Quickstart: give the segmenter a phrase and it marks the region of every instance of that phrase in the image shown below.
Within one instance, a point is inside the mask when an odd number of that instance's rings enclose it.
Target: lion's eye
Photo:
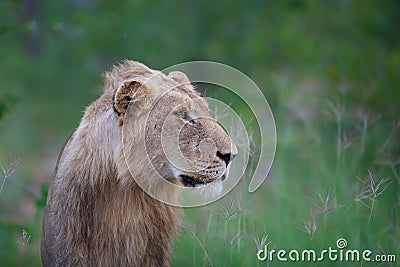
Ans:
[[[185,112],[184,111],[183,116],[182,118],[187,121],[190,122],[192,119],[188,113],[189,112]]]
[[[191,124],[193,124],[193,120],[187,111],[180,111],[176,113],[177,116],[182,119]]]

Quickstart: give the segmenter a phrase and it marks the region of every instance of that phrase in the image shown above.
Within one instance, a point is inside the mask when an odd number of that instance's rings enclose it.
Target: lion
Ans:
[[[171,266],[171,247],[180,227],[181,208],[169,204],[179,202],[179,187],[195,188],[226,179],[228,166],[238,152],[232,140],[220,125],[211,118],[206,101],[197,93],[185,73],[174,71],[167,75],[151,69],[139,62],[125,60],[104,74],[104,87],[102,95],[87,108],[79,125],[65,143],[58,158],[48,194],[42,225],[41,254],[43,266]],[[168,199],[163,202],[156,198]]]

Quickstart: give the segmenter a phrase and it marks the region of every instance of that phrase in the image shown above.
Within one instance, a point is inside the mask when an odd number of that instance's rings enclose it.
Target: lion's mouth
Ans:
[[[199,185],[203,185],[207,183],[206,182],[186,175],[180,175],[182,184],[187,187],[195,187]]]
[[[196,178],[186,175],[180,175],[181,181],[182,184],[186,187],[194,187],[202,185],[205,185],[210,183],[214,181],[215,180],[205,178],[203,179]]]

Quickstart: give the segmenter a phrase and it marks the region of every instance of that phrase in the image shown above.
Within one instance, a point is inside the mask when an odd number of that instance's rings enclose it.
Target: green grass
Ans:
[[[375,125],[353,137],[351,145],[347,142],[339,142],[335,137],[335,129],[326,144],[317,142],[298,142],[286,138],[282,135],[278,144],[277,155],[271,177],[256,193],[250,194],[246,192],[247,186],[245,178],[242,184],[220,202],[203,208],[185,210],[188,229],[184,229],[175,249],[175,266],[183,266],[190,263],[194,266],[263,266],[268,264],[258,262],[255,255],[257,248],[254,239],[261,240],[264,235],[268,237],[266,242],[270,242],[269,248],[290,249],[314,249],[319,251],[330,246],[336,249],[336,239],[343,238],[347,239],[349,249],[369,249],[376,253],[398,254],[400,228],[398,219],[399,203],[396,199],[399,189],[399,165],[389,161],[383,165],[373,156],[367,166],[360,158],[371,149],[380,150],[384,142],[393,143],[397,140],[381,138],[381,145],[376,144],[377,139],[373,137],[377,128],[382,126]],[[220,205],[230,206],[230,200],[240,204],[244,211],[231,220],[227,220],[222,216]],[[331,266],[347,266],[342,262],[324,262]],[[336,124],[335,120],[331,119],[322,124]],[[383,131],[382,136],[390,137],[390,131]],[[360,263],[349,263],[350,266],[359,266]],[[313,137],[322,140],[322,135]],[[281,264],[274,262],[273,267]],[[188,247],[194,248],[191,253]],[[310,262],[303,265],[310,266]],[[338,148],[342,153],[337,153]]]
[[[167,2],[123,1],[117,5],[103,1],[74,4],[48,1],[31,9],[24,8],[25,1],[8,0],[0,3],[0,58],[0,161],[4,167],[6,157],[18,156],[23,161],[7,179],[0,173],[1,184],[5,181],[0,197],[0,266],[39,266],[40,219],[47,182],[62,142],[77,125],[84,109],[99,93],[101,85],[100,74],[117,61],[126,58],[139,60],[156,69],[191,60],[210,60],[228,64],[241,70],[257,83],[269,101],[275,117],[278,141],[275,160],[268,180],[256,193],[248,194],[247,189],[251,173],[249,169],[239,186],[217,203],[200,208],[185,208],[183,219],[185,226],[176,242],[173,253],[173,266],[323,266],[323,263],[300,263],[258,262],[256,256],[257,246],[265,236],[268,247],[278,249],[322,249],[335,246],[337,238],[345,238],[352,249],[369,249],[376,253],[396,254],[398,262],[381,266],[397,266],[400,259],[400,133],[400,68],[399,5],[397,1],[318,1],[314,0],[246,1],[235,3],[229,1]],[[253,118],[244,104],[233,107],[247,122]],[[328,266],[373,266],[377,264],[329,262]],[[255,134],[253,148],[256,152],[259,134],[252,124]],[[32,237],[23,244],[23,229]]]

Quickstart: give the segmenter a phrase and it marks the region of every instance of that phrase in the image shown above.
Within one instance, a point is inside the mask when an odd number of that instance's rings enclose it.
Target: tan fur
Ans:
[[[166,199],[177,202],[178,197],[177,190],[167,190],[163,183],[167,180],[179,185],[191,186],[211,182],[222,177],[221,173],[225,172],[228,163],[216,155],[231,155],[230,160],[236,153],[236,149],[223,129],[214,121],[200,118],[189,122],[178,111],[167,126],[162,124],[168,115],[183,103],[189,113],[195,116],[209,117],[207,104],[192,88],[186,75],[175,72],[167,76],[134,61],[125,61],[104,75],[104,93],[87,108],[79,126],[67,141],[60,154],[49,191],[43,219],[43,228],[41,248],[43,266],[170,266],[172,242],[180,226],[179,217],[180,209],[161,202],[148,195],[142,188],[149,189]],[[160,138],[163,126],[173,133],[179,125],[182,130],[179,136],[179,148],[190,163],[204,165],[205,158],[213,158],[206,170],[181,170],[173,168],[162,148]],[[213,139],[217,151],[199,151],[199,144],[203,138]],[[185,182],[181,177],[190,177],[190,183]]]

